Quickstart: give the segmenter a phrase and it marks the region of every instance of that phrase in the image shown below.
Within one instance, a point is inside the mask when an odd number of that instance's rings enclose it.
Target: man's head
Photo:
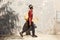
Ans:
[[[33,9],[33,7],[30,3],[29,8],[32,9]]]

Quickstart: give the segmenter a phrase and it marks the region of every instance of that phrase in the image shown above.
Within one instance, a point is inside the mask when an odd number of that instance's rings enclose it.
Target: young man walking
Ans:
[[[28,28],[23,28],[22,32],[20,32],[20,34],[23,38],[23,33],[25,32],[29,33],[27,32],[32,31],[32,37],[37,37],[35,34],[35,28],[33,24],[35,23],[32,22],[33,16],[33,7],[30,3],[29,7],[28,18],[27,22],[28,26]]]

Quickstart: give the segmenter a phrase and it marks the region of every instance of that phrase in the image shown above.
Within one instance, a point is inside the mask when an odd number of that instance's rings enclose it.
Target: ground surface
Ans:
[[[28,36],[24,35],[23,39],[21,36],[12,36],[14,35],[5,37],[3,38],[5,39],[1,38],[0,40],[60,40],[60,35],[47,35],[38,33],[37,36],[39,37],[35,38],[34,38],[29,35]]]

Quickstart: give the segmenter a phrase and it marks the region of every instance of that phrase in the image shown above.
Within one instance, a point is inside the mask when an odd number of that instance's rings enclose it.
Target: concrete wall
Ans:
[[[33,10],[34,17],[37,17],[38,18],[38,22],[34,23],[37,25],[37,30],[36,28],[37,32],[40,32],[46,34],[53,34],[54,33],[54,29],[55,19],[54,18],[56,17],[55,12],[54,1],[50,0],[16,0],[18,1],[15,0],[11,6],[11,9],[12,7],[14,11],[15,10],[18,14],[19,12],[20,23],[22,27],[25,21],[24,19],[24,15],[28,10],[28,5],[31,4],[34,6],[34,12]]]
[[[55,3],[56,15],[57,13],[56,17],[56,21],[55,28],[55,32],[56,34],[60,34],[60,0],[55,0]]]
[[[55,0],[55,4],[57,12],[58,11],[60,11],[60,0]]]
[[[28,11],[28,5],[31,4],[34,6],[34,10],[33,11],[34,17],[37,17],[38,18],[38,22],[35,23],[37,26],[36,32],[38,32],[46,34],[53,34],[54,32],[54,27],[56,14],[55,13],[55,7],[54,0],[11,0],[9,1],[13,3],[9,6],[14,10],[15,10],[17,14],[19,14],[20,23],[19,21],[18,25],[24,26],[23,25],[25,22],[24,18],[24,14]]]

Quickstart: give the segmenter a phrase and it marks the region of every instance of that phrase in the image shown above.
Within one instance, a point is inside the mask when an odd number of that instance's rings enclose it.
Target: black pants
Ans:
[[[22,33],[27,32],[27,33],[31,31],[32,31],[32,35],[35,35],[35,27],[33,21],[30,27],[29,22],[28,20],[24,25],[23,28]]]

